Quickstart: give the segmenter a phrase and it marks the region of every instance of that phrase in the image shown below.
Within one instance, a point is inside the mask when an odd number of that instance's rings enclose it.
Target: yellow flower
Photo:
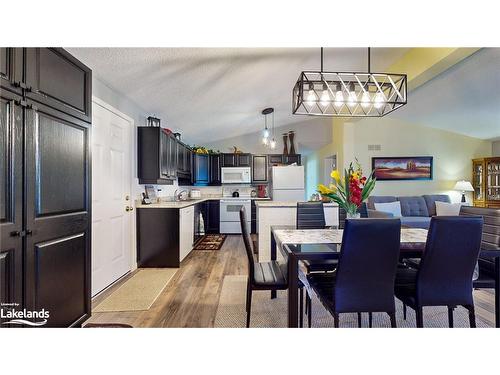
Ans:
[[[334,193],[334,190],[328,187],[323,184],[319,184],[318,187],[319,192],[323,195],[331,194]]]
[[[333,170],[331,173],[331,178],[332,178],[338,183],[340,180],[340,172],[339,174],[338,170]]]

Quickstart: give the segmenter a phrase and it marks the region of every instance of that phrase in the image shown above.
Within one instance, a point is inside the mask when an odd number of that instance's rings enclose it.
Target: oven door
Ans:
[[[240,222],[239,213],[240,209],[244,206],[247,214],[247,219],[250,218],[251,202],[250,200],[220,200],[220,221],[231,222]]]

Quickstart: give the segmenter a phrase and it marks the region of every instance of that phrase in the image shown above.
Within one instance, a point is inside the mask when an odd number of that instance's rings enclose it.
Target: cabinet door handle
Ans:
[[[28,237],[28,235],[32,235],[33,233],[33,231],[28,229],[28,231],[27,229],[25,233]]]
[[[21,237],[23,233],[20,231],[12,231],[11,233],[10,231],[10,236],[13,237]]]

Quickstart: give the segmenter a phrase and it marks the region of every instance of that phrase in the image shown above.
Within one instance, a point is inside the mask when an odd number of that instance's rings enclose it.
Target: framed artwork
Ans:
[[[372,157],[372,168],[375,172],[374,175],[378,181],[391,180],[432,180],[433,176],[433,157],[429,156],[423,156],[419,157]]]

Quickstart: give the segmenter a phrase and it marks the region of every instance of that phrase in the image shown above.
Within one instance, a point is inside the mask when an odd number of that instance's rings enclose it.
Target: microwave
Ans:
[[[233,183],[234,184],[251,183],[251,167],[221,167],[221,182],[229,184]]]

